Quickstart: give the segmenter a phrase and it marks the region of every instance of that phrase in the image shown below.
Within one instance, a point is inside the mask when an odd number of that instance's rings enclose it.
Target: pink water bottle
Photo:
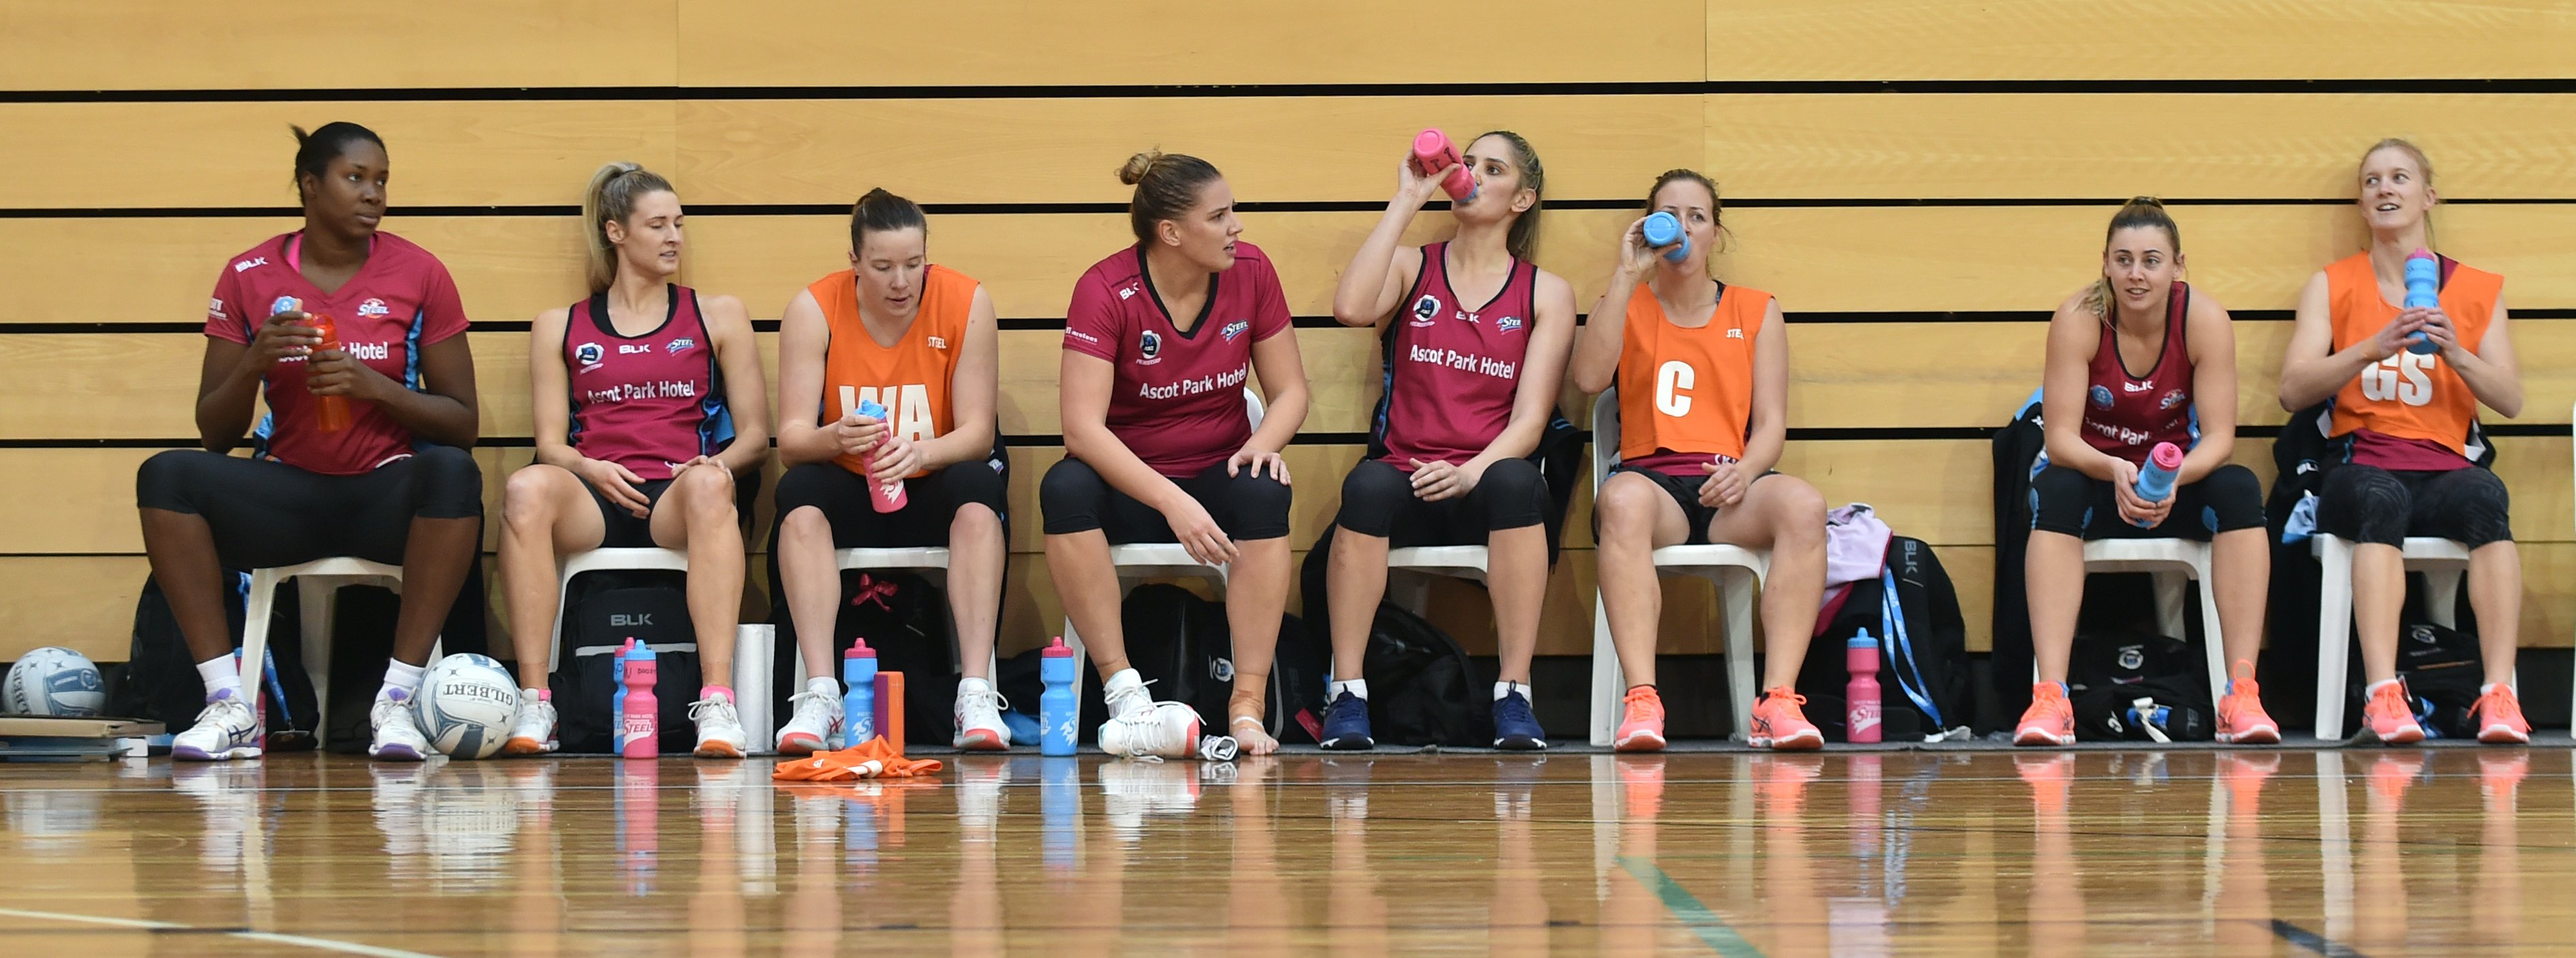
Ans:
[[[1847,687],[1847,741],[1856,744],[1872,744],[1881,742],[1881,687],[1876,678],[1880,664],[1879,643],[1864,629],[1847,641],[1847,667],[1850,675]]]
[[[880,514],[896,512],[906,505],[905,483],[901,476],[881,485],[870,478],[868,485],[871,504],[874,510]],[[888,421],[888,411],[872,399],[861,403],[857,410],[859,414],[886,424],[891,437],[892,424]],[[863,462],[872,474],[876,457],[872,452],[863,457]]]
[[[1442,188],[1455,202],[1465,202],[1473,199],[1477,190],[1476,182],[1465,166],[1457,148],[1442,131],[1432,127],[1418,134],[1413,144],[1413,161],[1420,174],[1429,175],[1447,167],[1450,171],[1440,184]]]
[[[657,654],[648,646],[638,642],[627,662],[624,679],[626,693],[620,707],[619,724],[622,757],[632,759],[653,759],[658,757],[658,704],[654,691],[658,671]]]

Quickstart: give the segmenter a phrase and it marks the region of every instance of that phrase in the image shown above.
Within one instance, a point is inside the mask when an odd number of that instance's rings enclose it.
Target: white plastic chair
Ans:
[[[1185,548],[1177,543],[1137,543],[1109,546],[1110,559],[1118,574],[1121,599],[1138,583],[1152,579],[1201,578],[1214,581],[1221,600],[1229,570],[1224,566],[1204,565],[1191,558]],[[1251,427],[1257,431],[1264,417],[1265,407],[1260,395],[1248,387],[1243,391]],[[1088,662],[1087,655],[1074,624],[1068,615],[1061,635],[1079,662]],[[1081,729],[1080,696],[1076,696],[1075,727]]]
[[[316,695],[316,728],[327,722],[330,679],[331,634],[338,588],[350,585],[382,585],[400,594],[402,568],[352,557],[331,557],[292,566],[252,569],[242,644],[241,675],[246,702],[261,703],[260,690],[265,671],[268,626],[273,613],[274,594],[278,586],[289,579],[302,579],[299,594],[303,661]],[[440,656],[439,647],[434,646],[429,660],[434,664]]]
[[[749,742],[747,753],[768,755],[771,751],[775,630],[771,626],[738,624],[730,682]],[[653,547],[631,548],[598,548],[568,558],[559,563],[559,597],[546,675],[551,676],[559,666],[563,652],[562,632],[571,581],[581,573],[605,570],[662,570],[686,572],[688,567],[685,551]]]
[[[1768,571],[1770,552],[1727,545],[1676,545],[1653,550],[1652,560],[1660,573],[1706,578],[1717,586],[1725,627],[1727,665],[1735,741],[1748,740],[1752,708],[1757,691],[1753,669],[1753,621],[1759,588]],[[1605,606],[1596,587],[1591,745],[1610,745],[1616,730],[1625,683],[1608,625]],[[1616,388],[1604,390],[1595,401],[1592,414],[1593,472],[1596,495],[1619,460],[1620,428]]]
[[[2183,610],[2187,580],[2201,583],[2200,607],[2210,688],[2215,698],[2224,695],[2230,677],[2211,571],[2211,545],[2179,538],[2089,540],[2082,545],[2085,574],[2127,572],[2141,572],[2153,575],[2160,634],[2178,637],[2188,636]]]
[[[2341,738],[2344,717],[2348,655],[2352,624],[2352,543],[2319,531],[2311,537],[2311,551],[2321,565],[2317,703],[2314,730],[2319,739]],[[2456,599],[2460,580],[2467,568],[2469,556],[2466,546],[2451,540],[2427,537],[2407,537],[2402,547],[2404,569],[2427,573],[2426,612],[2435,624],[2448,628],[2456,624]]]

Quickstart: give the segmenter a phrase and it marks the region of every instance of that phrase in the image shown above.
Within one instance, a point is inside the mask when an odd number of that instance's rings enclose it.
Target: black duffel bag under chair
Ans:
[[[2427,738],[2476,739],[2477,728],[2473,711],[2483,680],[2483,654],[2476,634],[2412,620],[2401,624],[2397,649],[2397,674]],[[2366,682],[2360,660],[2357,643],[2353,643],[2348,673],[2345,738],[2361,732]]]
[[[841,571],[843,597],[836,616],[830,648],[834,680],[839,680],[842,658],[862,637],[877,654],[877,671],[903,673],[906,744],[948,747],[954,745],[954,705],[961,671],[951,630],[948,594],[917,573],[879,569],[850,569]],[[790,697],[805,690],[795,677],[800,650],[798,637],[786,602],[774,604],[771,619],[776,628],[772,684],[775,727],[783,728],[792,711]]]
[[[655,651],[657,715],[660,753],[686,756],[696,747],[695,726],[688,713],[702,686],[696,639],[686,602],[685,573],[665,570],[601,570],[581,574],[573,580],[563,611],[562,651],[551,679],[552,702],[557,710],[559,747],[564,753],[601,754],[611,752],[617,678],[616,655],[630,637]]]
[[[2077,636],[2069,666],[2069,697],[2078,738],[2085,741],[2208,741],[2214,738],[2214,713],[2203,654],[2186,640],[2134,631]]]

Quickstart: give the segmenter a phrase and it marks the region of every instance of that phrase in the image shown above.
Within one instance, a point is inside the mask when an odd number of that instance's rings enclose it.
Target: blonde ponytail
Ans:
[[[586,276],[590,293],[596,295],[608,289],[615,279],[619,255],[607,238],[605,228],[609,222],[624,223],[632,213],[636,199],[654,192],[675,192],[668,180],[634,163],[621,161],[606,164],[595,173],[585,191],[582,210],[586,245]]]

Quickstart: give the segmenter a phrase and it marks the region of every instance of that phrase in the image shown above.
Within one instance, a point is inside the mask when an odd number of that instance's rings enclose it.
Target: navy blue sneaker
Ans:
[[[1371,735],[1367,701],[1346,691],[1329,702],[1322,725],[1321,747],[1328,750],[1372,750],[1374,743]]]
[[[1493,717],[1496,733],[1494,748],[1501,750],[1544,750],[1547,746],[1543,729],[1535,718],[1528,700],[1520,692],[1512,691],[1493,703]]]

